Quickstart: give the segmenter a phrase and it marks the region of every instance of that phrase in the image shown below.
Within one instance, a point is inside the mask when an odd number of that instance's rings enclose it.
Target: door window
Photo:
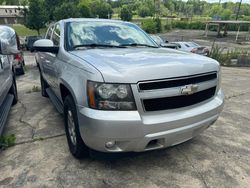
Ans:
[[[60,42],[60,26],[58,23],[55,27],[54,32],[53,30],[52,40],[55,46],[59,46]]]
[[[51,37],[53,30],[53,26],[51,26],[47,32],[46,37],[46,39],[51,39]]]

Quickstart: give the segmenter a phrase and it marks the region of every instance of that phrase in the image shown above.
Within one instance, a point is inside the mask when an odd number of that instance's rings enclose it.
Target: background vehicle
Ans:
[[[13,65],[15,69],[15,71],[17,75],[21,75],[25,74],[25,63],[24,59],[23,54],[22,52],[19,53],[14,55],[13,64]]]
[[[27,36],[25,40],[25,43],[26,49],[32,52],[34,51],[33,48],[33,46],[34,42],[40,39],[42,39],[42,37],[40,36]]]
[[[113,20],[85,19],[66,19],[51,25],[47,32],[46,38],[35,42],[34,46],[35,50],[39,51],[36,58],[40,72],[42,96],[49,97],[59,112],[63,114],[66,134],[70,151],[75,157],[80,158],[88,155],[89,151],[96,150],[102,152],[140,152],[168,147],[187,141],[206,129],[216,121],[223,107],[224,101],[224,96],[220,86],[220,67],[218,62],[206,57],[182,52],[165,48],[161,48],[153,42],[151,38],[135,24]]]
[[[15,71],[12,65],[13,55],[13,54],[18,53],[16,35],[14,30],[8,27],[4,26],[0,26],[0,47],[1,45],[0,52],[0,135],[2,134],[6,120],[12,104],[16,104],[18,99],[16,84],[14,71]]]
[[[170,43],[167,41],[164,42],[164,41],[160,36],[156,35],[150,35],[153,40],[160,46],[162,47],[174,49],[178,49],[178,45],[171,43]]]
[[[208,56],[209,56],[209,49],[207,47],[201,46],[198,44],[194,42],[171,42],[171,44],[175,44],[177,45],[179,50],[181,51],[190,52],[201,55]]]
[[[21,75],[25,74],[25,63],[22,50],[23,50],[21,41],[18,35],[16,34],[17,43],[17,47],[19,51],[19,53],[15,54],[13,60],[13,65],[15,69],[15,73],[19,75]]]

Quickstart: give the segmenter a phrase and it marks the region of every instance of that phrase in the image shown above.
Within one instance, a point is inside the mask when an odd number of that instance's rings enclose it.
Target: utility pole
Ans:
[[[239,15],[242,2],[242,0],[240,0],[239,6],[237,11],[236,20],[238,20]]]

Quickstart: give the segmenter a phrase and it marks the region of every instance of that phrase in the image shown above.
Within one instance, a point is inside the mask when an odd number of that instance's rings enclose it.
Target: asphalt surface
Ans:
[[[238,68],[222,68],[222,86],[226,95],[226,100],[224,109],[218,121],[211,127],[199,136],[183,144],[167,149],[144,153],[137,155],[131,155],[118,158],[112,161],[94,159],[90,158],[81,160],[77,160],[72,157],[68,149],[67,143],[64,131],[63,117],[59,115],[51,103],[48,98],[42,98],[39,91],[40,84],[39,79],[39,73],[32,54],[26,54],[26,60],[27,70],[25,75],[18,77],[17,81],[19,94],[19,101],[17,105],[12,108],[4,134],[6,135],[15,134],[16,138],[16,145],[0,152],[0,187],[37,187],[41,188],[50,187],[143,187],[216,187],[250,187],[250,90],[250,69]]]

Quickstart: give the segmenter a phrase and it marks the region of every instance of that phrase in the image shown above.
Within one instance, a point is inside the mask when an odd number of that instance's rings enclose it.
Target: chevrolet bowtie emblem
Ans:
[[[183,87],[181,87],[181,94],[186,95],[191,95],[198,91],[199,86],[195,84],[189,84],[191,85],[187,85]]]

